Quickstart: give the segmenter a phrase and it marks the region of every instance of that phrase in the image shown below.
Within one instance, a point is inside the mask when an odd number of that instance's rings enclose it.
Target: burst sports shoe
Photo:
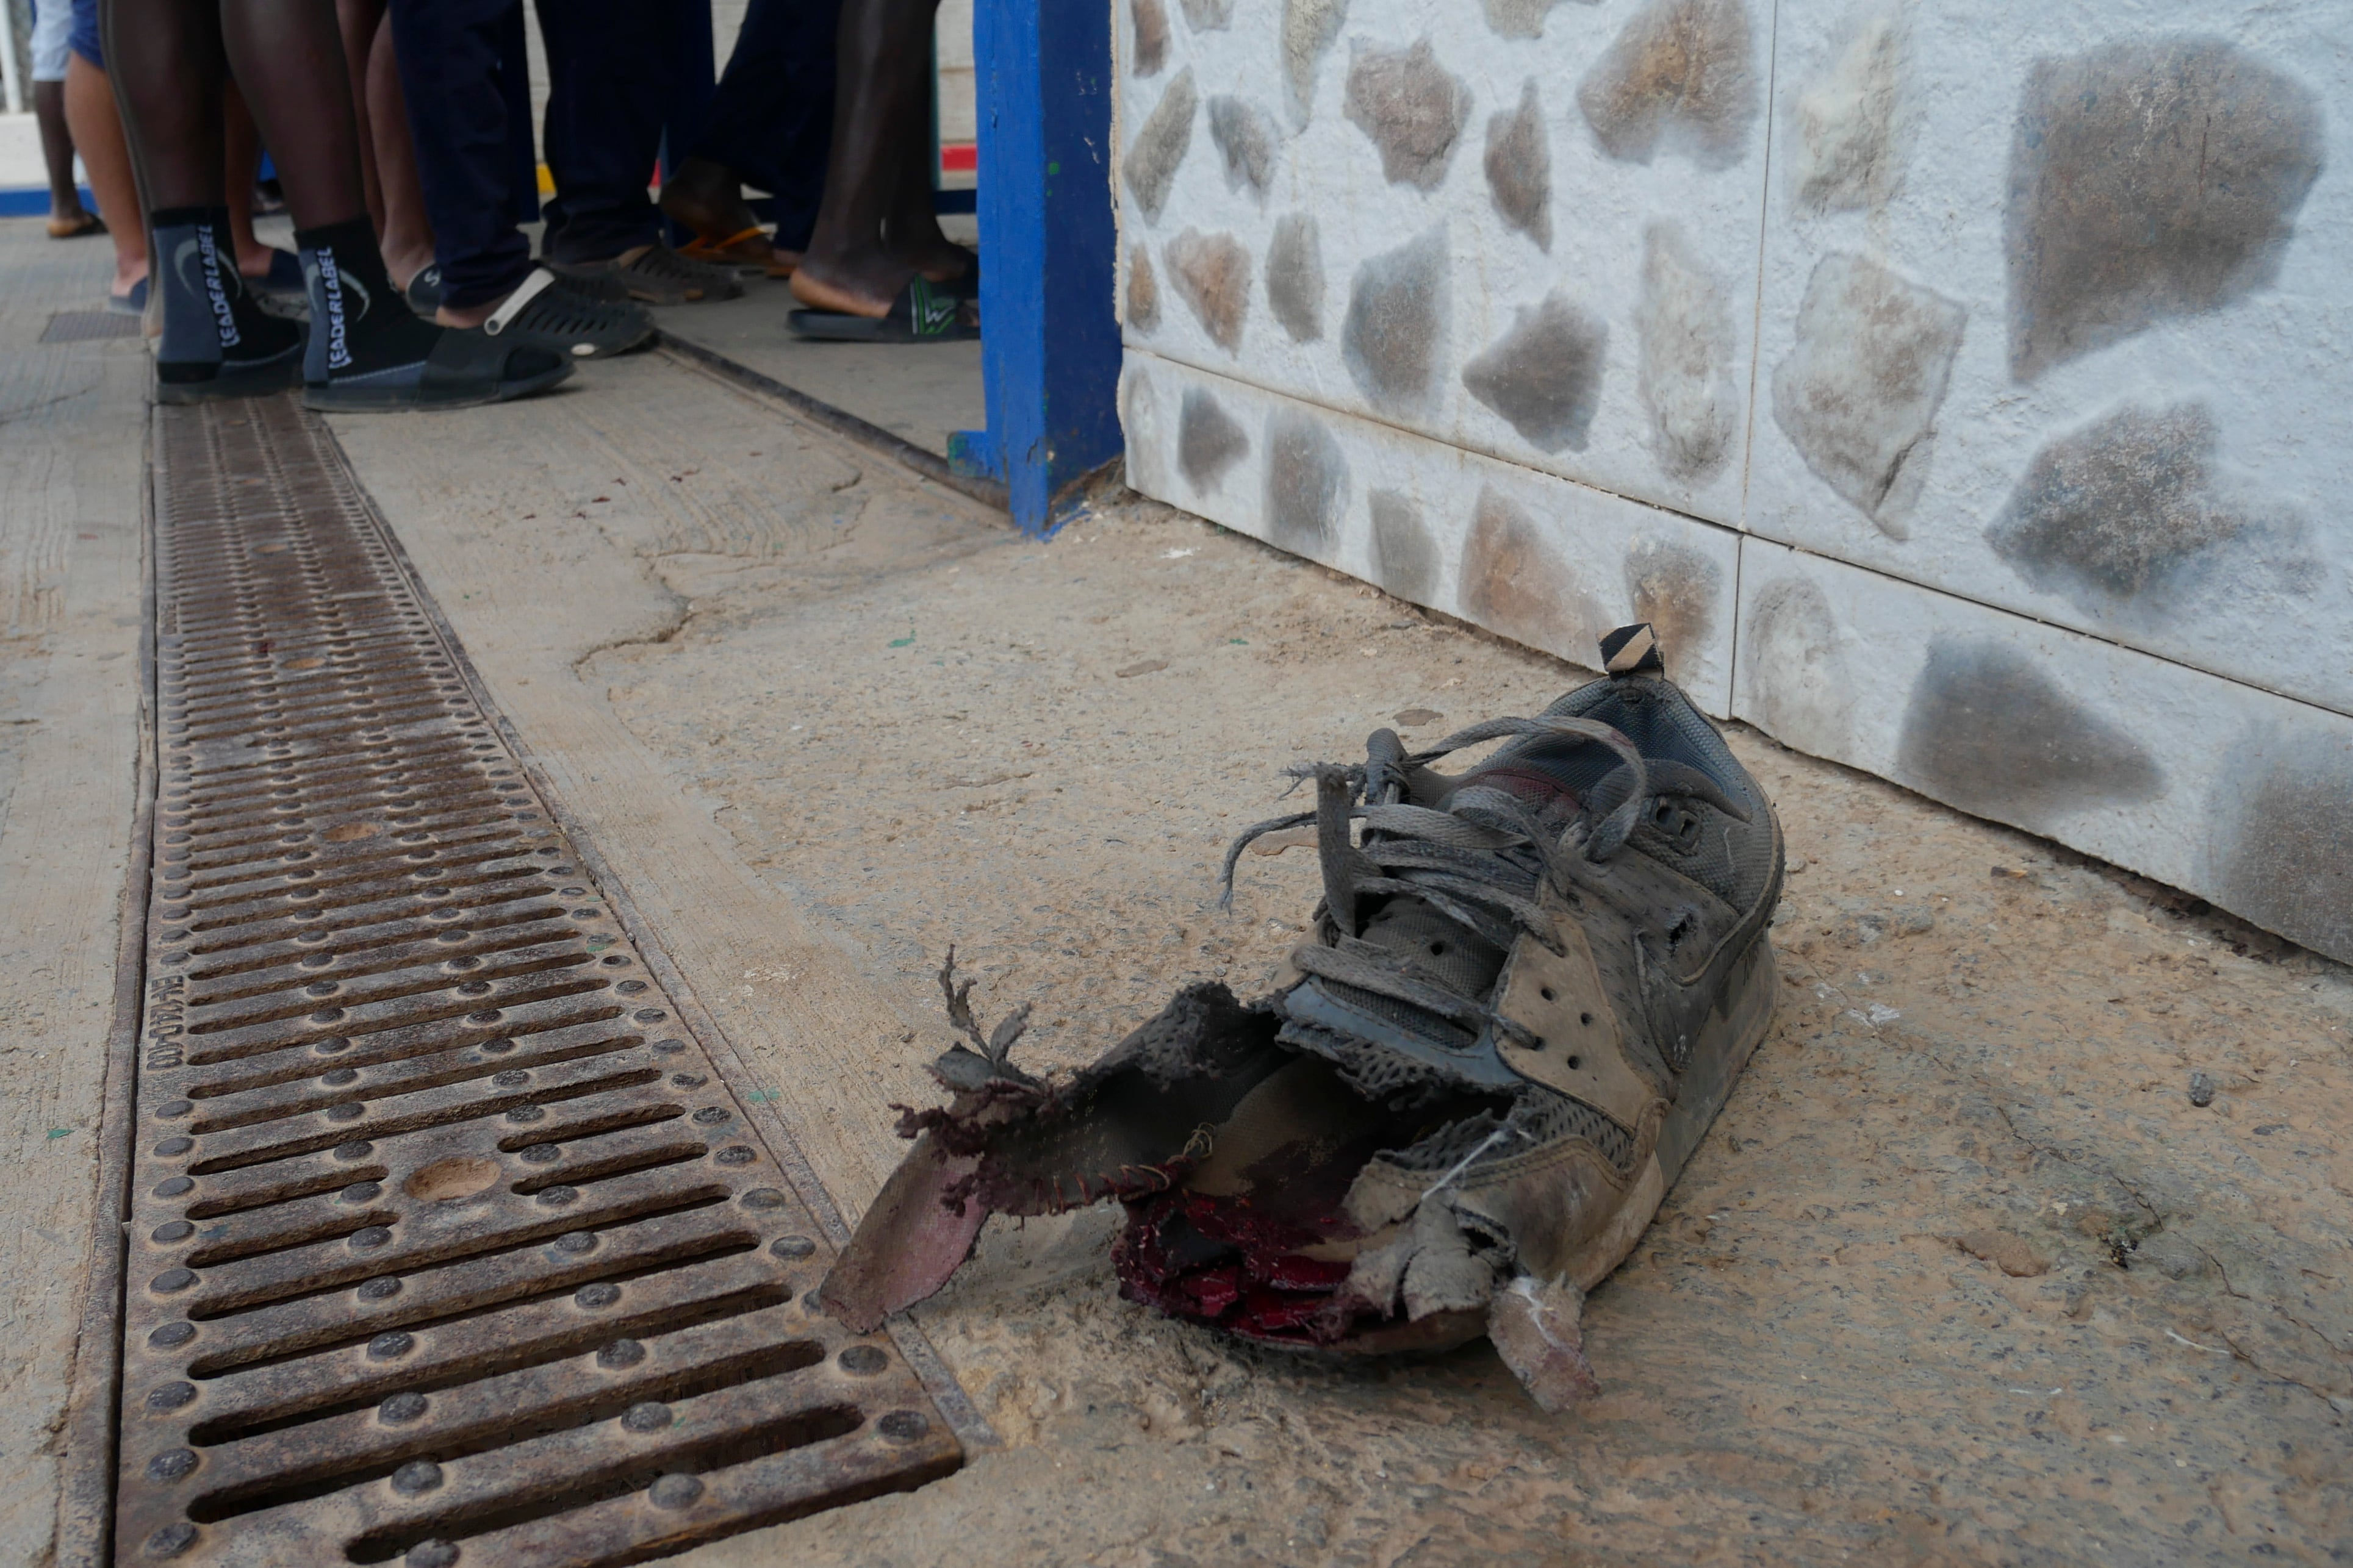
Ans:
[[[1773,808],[1706,720],[1665,676],[1646,625],[1604,639],[1608,675],[1530,718],[1493,719],[1412,753],[1387,729],[1371,736],[1363,765],[1314,767],[1315,809],[1256,825],[1228,852],[1226,876],[1251,838],[1313,825],[1325,895],[1277,991],[1246,1006],[1219,984],[1194,985],[1095,1065],[1061,1084],[1037,1081],[1009,1062],[1018,1016],[985,1037],[946,972],[951,1015],[972,1040],[935,1064],[952,1104],[904,1117],[901,1131],[921,1140],[870,1211],[821,1293],[835,1312],[860,1328],[930,1294],[964,1261],[987,1214],[1040,1215],[1117,1196],[1129,1213],[1113,1255],[1125,1296],[1269,1344],[1359,1352],[1448,1347],[1484,1332],[1540,1403],[1554,1409],[1596,1391],[1577,1323],[1583,1297],[1631,1251],[1768,1026],[1777,983],[1767,926],[1780,892],[1784,853]],[[1451,752],[1502,740],[1501,748],[1460,774],[1433,766]]]

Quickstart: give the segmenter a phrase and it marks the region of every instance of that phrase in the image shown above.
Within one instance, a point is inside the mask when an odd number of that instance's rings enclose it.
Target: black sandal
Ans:
[[[795,334],[810,340],[894,343],[937,342],[975,340],[980,336],[977,289],[970,297],[957,291],[957,285],[934,284],[917,274],[902,289],[883,317],[872,318],[840,312],[805,309],[792,311],[787,321]]]
[[[572,364],[542,346],[505,343],[479,329],[443,328],[425,360],[305,385],[303,405],[317,411],[382,411],[474,406],[524,397],[556,384],[573,374]]]

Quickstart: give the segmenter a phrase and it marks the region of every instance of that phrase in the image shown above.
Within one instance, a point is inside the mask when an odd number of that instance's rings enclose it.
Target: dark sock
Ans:
[[[377,384],[393,385],[417,379],[443,330],[417,317],[390,281],[369,218],[363,215],[340,223],[296,232],[311,303],[312,321],[304,379],[312,385],[363,377]]]
[[[158,209],[150,215],[155,247],[154,287],[161,289],[163,331],[157,357],[158,377],[165,382],[200,382],[282,359],[301,342],[301,324],[263,312],[247,291],[227,248],[228,211],[223,206]]]

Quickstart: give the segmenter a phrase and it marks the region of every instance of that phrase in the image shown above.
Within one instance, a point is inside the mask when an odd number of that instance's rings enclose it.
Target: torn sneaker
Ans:
[[[828,1308],[860,1330],[934,1292],[966,1258],[987,1214],[1050,1214],[1117,1197],[1128,1215],[1113,1255],[1124,1295],[1173,1315],[1277,1346],[1365,1352],[1452,1346],[1484,1333],[1540,1404],[1555,1410],[1597,1391],[1578,1326],[1582,1299],[1631,1251],[1769,1023],[1776,979],[1767,927],[1783,877],[1782,842],[1772,807],[1712,726],[1666,677],[1647,625],[1603,640],[1609,677],[1567,694],[1535,718],[1493,719],[1412,753],[1387,729],[1370,737],[1364,764],[1311,769],[1315,809],[1256,825],[1228,852],[1225,877],[1251,840],[1312,826],[1325,894],[1276,992],[1246,1005],[1218,984],[1193,985],[1094,1065],[1064,1082],[1039,1081],[1010,1062],[1020,1015],[984,1036],[948,970],[949,1014],[969,1037],[934,1066],[952,1102],[902,1118],[915,1146],[879,1195],[820,1292]],[[1447,754],[1500,740],[1503,746],[1459,774],[1437,769]]]

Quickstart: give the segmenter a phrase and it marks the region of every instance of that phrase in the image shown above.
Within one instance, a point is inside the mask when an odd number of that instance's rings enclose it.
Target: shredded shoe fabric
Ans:
[[[1782,842],[1770,805],[1704,716],[1665,676],[1648,627],[1628,627],[1603,642],[1613,675],[1567,694],[1539,715],[1478,723],[1414,752],[1386,729],[1370,737],[1364,763],[1301,769],[1315,805],[1248,828],[1226,856],[1228,888],[1240,850],[1266,834],[1313,826],[1324,889],[1311,931],[1273,994],[1245,1006],[1218,984],[1193,986],[1095,1065],[1063,1083],[1039,1082],[1009,1062],[1019,1017],[985,1037],[948,971],[949,1012],[970,1039],[934,1067],[952,1103],[902,1118],[915,1142],[820,1291],[829,1308],[859,1328],[929,1295],[965,1260],[987,1214],[1039,1215],[1117,1197],[1128,1213],[1113,1258],[1124,1296],[1272,1345],[1352,1352],[1445,1347],[1485,1333],[1541,1405],[1560,1409],[1599,1388],[1581,1347],[1580,1302],[1636,1245],[1769,1024],[1776,982],[1767,924],[1780,892]],[[1459,775],[1434,767],[1451,753],[1502,740],[1502,747]]]
[[[546,259],[543,265],[596,298],[637,300],[646,304],[665,306],[741,298],[744,289],[734,268],[687,259],[665,244],[657,243],[622,258],[582,264]]]

